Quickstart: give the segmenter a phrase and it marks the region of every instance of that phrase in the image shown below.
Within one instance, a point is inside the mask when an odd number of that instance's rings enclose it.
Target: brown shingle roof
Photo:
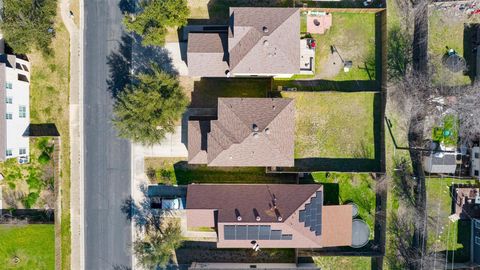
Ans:
[[[188,39],[189,39],[187,50],[187,60],[190,77],[191,76],[217,77],[226,75],[226,71],[229,70],[227,59],[228,61],[227,33],[189,33]]]
[[[294,166],[294,132],[295,126],[294,99],[270,98],[218,98],[218,120],[211,121],[208,134],[198,132],[198,123],[189,123],[189,159],[198,164],[203,159],[193,159],[198,155],[201,141],[205,146],[205,139],[193,138],[206,135],[207,139],[205,148],[207,160],[203,162],[211,166]]]
[[[276,184],[230,185],[212,184],[188,185],[187,196],[187,218],[193,219],[186,222],[202,226],[212,226],[211,219],[215,219],[218,235],[217,247],[224,248],[251,248],[251,238],[230,240],[224,238],[224,230],[226,225],[270,225],[272,230],[280,230],[282,234],[291,234],[293,238],[284,240],[256,240],[262,248],[315,248],[331,246],[347,246],[352,244],[352,205],[342,205],[322,206],[324,201],[320,201],[320,208],[315,210],[321,215],[321,233],[317,234],[300,219],[300,211],[304,210],[314,200],[323,197],[323,188],[320,184],[300,185]],[[207,210],[217,211],[217,215],[204,215]],[[274,201],[278,210],[277,214],[272,207]],[[256,221],[256,215],[260,215],[260,221]],[[278,221],[278,212],[283,219]],[[237,220],[238,214],[242,217],[241,221]]]
[[[293,8],[259,8],[246,7],[242,8],[230,8],[230,25],[228,33],[189,33],[188,38],[187,60],[190,76],[219,77],[225,77],[228,69],[234,74],[292,74],[299,73],[300,51],[300,20],[299,9]]]
[[[210,121],[188,121],[188,162],[192,164],[205,164],[207,161],[207,151],[206,153],[207,141],[206,143],[207,134],[210,129]]]
[[[229,30],[229,37],[228,41],[230,70],[234,73],[275,74],[290,74],[299,72],[300,50],[299,40],[300,38],[300,20],[299,9],[293,8],[230,8],[231,21],[232,25]]]
[[[294,213],[300,207],[318,190],[323,186],[316,184],[301,185],[289,184],[240,184],[236,185],[218,184],[193,184],[188,186],[187,195],[187,209],[218,209],[218,222],[222,223],[229,222],[237,222],[236,209],[242,217],[242,222],[255,222],[254,208],[257,210],[262,222],[279,222],[273,208],[273,198],[276,198],[276,202],[278,211],[284,220]]]

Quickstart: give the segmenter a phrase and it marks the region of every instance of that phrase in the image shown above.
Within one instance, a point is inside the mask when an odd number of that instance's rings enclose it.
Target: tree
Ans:
[[[117,99],[114,105],[114,117],[113,121],[121,137],[126,138],[145,145],[152,145],[161,141],[167,133],[174,132],[175,122],[179,120],[182,114],[185,110],[188,102],[182,88],[176,78],[160,70],[158,66],[153,65],[150,73],[142,73],[134,77],[133,83],[128,84],[124,90],[118,94]]]
[[[141,11],[137,14],[131,13],[127,13],[124,19],[124,24],[127,30],[135,33],[139,35],[143,38],[142,44],[146,45],[163,46],[168,27],[175,27],[187,25],[187,19],[189,15],[189,10],[186,0],[147,0],[140,3]]]
[[[18,54],[25,54],[30,53],[32,49],[36,48],[46,54],[50,54],[51,50],[50,46],[51,40],[54,35],[53,29],[56,12],[57,4],[56,0],[4,0],[3,16],[3,20],[0,24],[0,28],[8,45]]]
[[[168,219],[156,228],[150,228],[147,232],[144,239],[135,241],[134,246],[134,252],[138,259],[140,265],[141,265],[146,269],[155,269],[159,266],[165,266],[169,261],[172,254],[177,248],[181,246],[182,240],[181,228],[178,219]]]

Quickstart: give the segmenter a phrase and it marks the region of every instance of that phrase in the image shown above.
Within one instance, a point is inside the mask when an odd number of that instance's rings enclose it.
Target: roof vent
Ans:
[[[278,221],[282,221],[283,220],[282,216],[278,216],[277,219]]]
[[[253,124],[252,127],[254,132],[258,132],[259,130],[258,126],[255,124]]]
[[[254,138],[258,138],[259,134],[258,136],[258,133],[254,133],[253,136]]]
[[[275,104],[274,106],[273,104],[272,109],[275,110],[276,108]]]
[[[270,129],[269,128],[265,128],[265,132],[267,135],[270,134]]]
[[[264,39],[263,44],[265,47],[269,46],[269,44],[268,40],[265,40]]]
[[[264,33],[268,33],[269,31],[268,27],[264,26],[263,27],[262,29]]]
[[[256,220],[257,222],[261,221],[261,217],[260,216],[256,216]]]
[[[238,209],[235,209],[235,213],[237,221],[242,221],[242,218]]]
[[[255,219],[257,222],[262,220],[261,219],[261,218],[257,209],[255,208],[254,207],[253,211],[255,218]]]

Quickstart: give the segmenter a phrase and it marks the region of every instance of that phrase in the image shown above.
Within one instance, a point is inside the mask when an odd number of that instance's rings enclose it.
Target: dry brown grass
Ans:
[[[31,119],[31,123],[54,123],[61,134],[61,181],[60,185],[62,216],[61,215],[62,263],[62,269],[70,269],[70,159],[69,126],[69,39],[69,35],[61,20],[60,14],[60,10],[57,10],[57,16],[55,22],[56,35],[52,42],[53,55],[44,57],[38,50],[28,55],[32,66],[31,71],[30,105]]]

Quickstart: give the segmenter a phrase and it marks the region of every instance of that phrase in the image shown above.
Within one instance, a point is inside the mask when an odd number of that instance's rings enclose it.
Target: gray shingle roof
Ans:
[[[294,140],[295,118],[294,100],[278,98],[218,98],[218,120],[210,121],[210,131],[207,135],[206,153],[207,159],[206,163],[210,166],[284,166],[289,167],[294,165]],[[197,127],[199,125],[193,121],[189,121],[189,159],[196,163],[199,152],[201,139],[195,138],[190,139],[191,136],[202,136]]]

